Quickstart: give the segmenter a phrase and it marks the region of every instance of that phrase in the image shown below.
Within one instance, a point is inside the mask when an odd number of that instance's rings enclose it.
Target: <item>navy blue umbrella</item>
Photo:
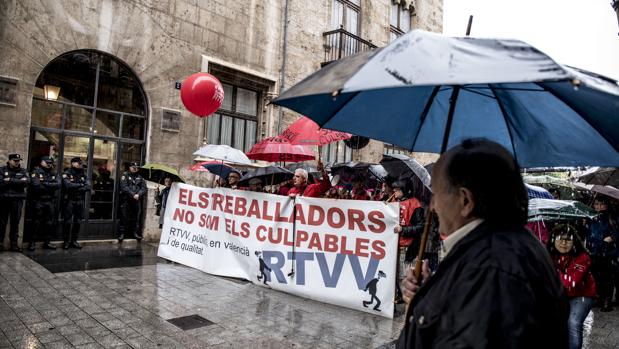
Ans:
[[[272,103],[303,113],[322,127],[351,133],[390,143],[412,151],[440,153],[467,138],[483,137],[498,142],[510,150],[521,167],[536,167],[592,165],[612,167],[619,166],[619,87],[616,81],[588,72],[560,65],[530,45],[516,40],[455,38],[414,30],[381,49],[367,52],[330,64],[289,89]]]

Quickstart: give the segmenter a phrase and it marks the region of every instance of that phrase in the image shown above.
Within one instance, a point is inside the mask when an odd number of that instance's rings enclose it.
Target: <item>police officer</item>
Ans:
[[[64,229],[64,249],[73,248],[81,249],[81,245],[77,241],[80,229],[80,220],[82,220],[84,215],[85,196],[87,192],[91,190],[91,182],[83,168],[81,157],[75,157],[71,159],[71,167],[64,171],[62,177],[63,187],[65,191],[63,214],[64,222],[63,231]]]
[[[120,209],[120,220],[118,241],[123,242],[125,232],[131,233],[139,242],[142,239],[140,218],[142,209],[142,198],[146,195],[147,191],[145,180],[138,173],[139,165],[136,161],[129,163],[129,170],[123,173],[120,180],[120,194],[121,198]]]
[[[35,167],[31,175],[31,185],[29,193],[32,201],[32,206],[35,210],[34,215],[34,224],[29,243],[28,250],[35,251],[35,235],[42,234],[44,242],[43,249],[56,249],[56,246],[52,245],[50,241],[53,235],[53,223],[55,215],[55,196],[57,191],[60,187],[60,181],[53,169],[53,159],[48,156],[43,156],[39,166]]]
[[[10,244],[10,251],[20,252],[21,250],[18,245],[18,228],[24,199],[26,198],[25,190],[29,183],[29,177],[27,171],[21,167],[22,157],[18,154],[9,154],[7,165],[0,168],[0,250],[1,252],[7,225],[10,217],[10,228],[9,232]]]

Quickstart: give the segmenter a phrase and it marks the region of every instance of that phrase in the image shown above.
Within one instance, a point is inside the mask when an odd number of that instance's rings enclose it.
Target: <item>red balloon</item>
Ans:
[[[180,93],[182,102],[188,110],[199,117],[207,117],[219,109],[224,99],[224,90],[219,80],[210,74],[206,73],[196,73],[189,76],[182,84]]]

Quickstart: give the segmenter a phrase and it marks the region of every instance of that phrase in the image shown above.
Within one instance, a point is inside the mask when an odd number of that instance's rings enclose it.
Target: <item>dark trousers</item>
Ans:
[[[34,222],[30,236],[29,242],[34,243],[37,238],[42,237],[45,243],[49,243],[54,235],[53,227],[55,206],[55,202],[51,201],[42,200],[31,203],[34,209]]]
[[[4,240],[6,229],[10,218],[10,223],[9,238],[11,247],[16,247],[18,243],[19,232],[18,231],[22,208],[23,203],[23,199],[3,198],[0,201],[0,247]]]
[[[595,280],[597,293],[601,302],[609,302],[613,294],[614,280],[612,258],[604,256],[592,256],[592,261],[591,270]]]
[[[64,223],[63,227],[64,235],[64,243],[72,242],[76,242],[78,240],[80,228],[80,221],[83,220],[84,204],[84,200],[66,200],[64,203],[63,213]]]
[[[118,228],[119,235],[123,234],[130,234],[137,237],[137,236],[141,237],[141,213],[142,209],[141,200],[128,199],[123,201],[120,206],[120,224]]]

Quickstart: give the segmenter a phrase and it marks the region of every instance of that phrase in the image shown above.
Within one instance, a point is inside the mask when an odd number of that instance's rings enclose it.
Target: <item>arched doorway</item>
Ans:
[[[104,239],[115,238],[118,200],[117,179],[124,170],[127,163],[134,161],[143,162],[147,127],[147,101],[140,81],[127,65],[109,54],[90,50],[80,50],[66,53],[56,58],[46,66],[37,79],[33,93],[29,158],[29,169],[34,168],[45,154],[54,157],[58,176],[69,166],[71,157],[80,156],[87,165],[87,172],[93,182],[93,189],[86,197],[85,221],[79,239]],[[59,228],[57,239],[62,236]],[[62,204],[59,195],[58,208]]]

